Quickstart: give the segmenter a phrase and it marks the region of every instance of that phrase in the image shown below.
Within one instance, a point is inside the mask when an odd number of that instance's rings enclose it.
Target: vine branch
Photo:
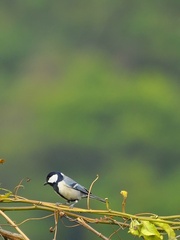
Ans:
[[[50,212],[52,213],[42,218],[37,218],[37,220],[43,219],[54,215],[55,227],[51,229],[54,234],[54,240],[57,238],[57,233],[58,219],[64,217],[81,225],[91,231],[104,240],[110,239],[105,236],[101,233],[96,230],[87,223],[90,223],[115,225],[122,229],[127,228],[131,229],[132,226],[131,223],[136,224],[135,220],[139,223],[149,222],[154,224],[159,232],[165,232],[164,227],[167,226],[174,230],[180,230],[180,215],[166,216],[157,216],[156,214],[148,213],[140,213],[135,215],[123,212],[116,211],[109,209],[96,210],[92,209],[72,208],[66,205],[58,205],[53,203],[27,199],[17,195],[13,195],[11,192],[11,195],[3,194],[5,195],[0,195],[0,202],[12,205],[13,203],[14,206],[10,206],[0,207],[0,215],[4,217],[12,227],[14,227],[19,234],[19,238],[13,238],[18,239],[29,240],[29,238],[17,227],[25,222],[32,220],[35,220],[35,218],[29,218],[18,224],[16,224],[4,213],[7,211],[25,211],[40,210]],[[25,206],[15,206],[16,202],[17,203],[23,203]],[[140,225],[135,225],[134,229],[135,228]],[[111,236],[114,234],[112,232]],[[12,237],[8,239],[13,239]],[[125,209],[123,206],[123,210]]]

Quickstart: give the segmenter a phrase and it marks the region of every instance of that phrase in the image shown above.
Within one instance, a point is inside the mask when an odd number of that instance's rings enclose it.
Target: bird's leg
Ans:
[[[78,200],[75,200],[70,206],[70,208],[73,208],[76,203],[78,203]]]
[[[65,205],[70,205],[71,201],[67,200],[65,203]]]

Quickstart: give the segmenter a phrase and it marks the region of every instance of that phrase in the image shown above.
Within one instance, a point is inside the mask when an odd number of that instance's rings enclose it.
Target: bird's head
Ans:
[[[51,172],[47,175],[46,180],[47,181],[43,184],[46,185],[48,184],[52,186],[57,183],[63,179],[63,174],[59,172]]]

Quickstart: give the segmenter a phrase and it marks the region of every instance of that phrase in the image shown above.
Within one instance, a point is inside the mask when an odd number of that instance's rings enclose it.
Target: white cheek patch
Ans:
[[[58,178],[58,176],[59,175],[55,174],[53,175],[49,178],[48,183],[53,183],[57,182]]]

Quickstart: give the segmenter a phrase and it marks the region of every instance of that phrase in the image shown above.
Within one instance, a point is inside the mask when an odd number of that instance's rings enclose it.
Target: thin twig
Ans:
[[[57,236],[58,220],[58,211],[55,211],[54,214],[55,227],[53,228],[55,229],[54,234],[54,239],[52,240],[56,240]]]
[[[122,206],[122,212],[125,213],[125,209],[127,197],[128,194],[127,191],[122,190],[120,193],[123,197]]]
[[[86,228],[94,233],[99,237],[105,240],[109,240],[110,239],[106,237],[102,234],[90,226],[81,218],[77,218],[77,220],[82,226],[86,227]]]
[[[112,233],[109,237],[109,239],[110,239],[122,229],[120,226],[119,228]]]
[[[19,226],[29,221],[40,220],[42,220],[53,216],[55,214],[50,214],[48,215],[43,217],[35,218],[30,218],[26,219],[23,221],[15,225]]]
[[[23,179],[22,178],[18,185],[14,188],[14,194],[15,198],[16,198],[18,191],[20,187],[23,188],[25,187],[22,185],[23,180],[24,181],[24,177]]]
[[[87,208],[90,209],[90,196],[92,188],[95,182],[98,180],[99,176],[97,175],[95,180],[91,183],[88,194],[87,201]]]
[[[62,219],[62,222],[65,227],[72,228],[76,227],[80,225],[77,220],[78,219],[74,219],[66,215],[62,216],[64,217],[70,221],[70,222],[74,222],[78,224],[70,225],[72,226],[66,225],[63,221]]]
[[[18,232],[23,236],[24,240],[29,240],[29,239],[17,226],[4,212],[0,210],[0,214],[12,225],[10,226],[13,226],[17,231]]]

